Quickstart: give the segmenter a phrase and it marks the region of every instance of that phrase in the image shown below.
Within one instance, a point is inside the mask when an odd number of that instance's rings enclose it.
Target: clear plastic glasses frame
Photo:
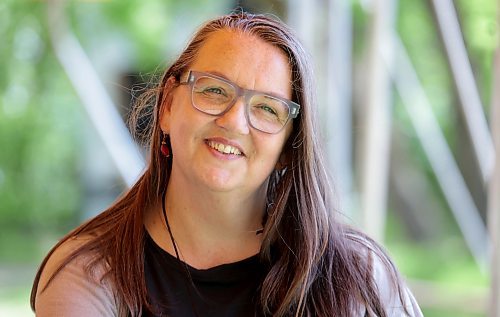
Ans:
[[[244,97],[245,109],[245,114],[247,121],[253,128],[266,133],[273,134],[279,133],[286,125],[289,120],[297,117],[301,106],[292,101],[276,96],[258,91],[245,89],[226,79],[209,73],[193,71],[190,71],[185,82],[180,83],[190,86],[191,102],[193,107],[203,113],[214,116],[220,116],[229,111],[240,97]]]

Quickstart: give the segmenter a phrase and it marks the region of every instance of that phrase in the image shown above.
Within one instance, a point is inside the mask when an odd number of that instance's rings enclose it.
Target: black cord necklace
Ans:
[[[162,210],[165,223],[168,232],[173,246],[178,264],[185,273],[190,285],[187,285],[188,293],[193,312],[196,317],[200,316],[197,311],[194,298],[193,291],[200,297],[202,296],[197,290],[188,267],[186,263],[180,259],[178,248],[171,230],[166,211],[165,203],[166,193],[166,188],[162,193]],[[263,228],[261,228],[257,230],[256,229],[255,234],[258,235],[263,233]]]
[[[173,246],[178,264],[183,269],[190,284],[191,285],[187,285],[188,293],[192,308],[193,312],[196,317],[200,316],[197,311],[195,304],[194,297],[192,291],[193,290],[198,293],[187,264],[185,262],[181,261],[176,243],[171,230],[168,220],[166,212],[165,204],[166,192],[166,188],[162,194],[162,210],[164,218],[165,223]]]

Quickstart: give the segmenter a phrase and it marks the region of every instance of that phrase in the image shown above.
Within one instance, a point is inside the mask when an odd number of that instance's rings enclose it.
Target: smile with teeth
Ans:
[[[222,153],[227,154],[241,155],[242,154],[240,150],[230,145],[226,145],[212,141],[208,141],[210,142],[207,142],[210,147]]]

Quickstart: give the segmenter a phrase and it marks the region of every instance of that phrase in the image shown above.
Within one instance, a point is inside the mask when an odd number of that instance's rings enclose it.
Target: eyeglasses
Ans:
[[[254,128],[265,133],[274,134],[280,132],[291,118],[296,118],[299,113],[300,105],[292,101],[258,91],[244,89],[232,82],[223,78],[207,73],[194,71],[190,71],[187,80],[180,83],[191,86],[191,99],[193,107],[206,114],[214,116],[220,116],[229,111],[239,97],[243,95],[245,103],[245,113],[248,123]]]

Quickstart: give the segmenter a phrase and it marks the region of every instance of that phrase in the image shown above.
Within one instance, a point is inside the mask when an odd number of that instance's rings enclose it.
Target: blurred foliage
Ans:
[[[85,195],[85,186],[82,182],[83,164],[82,148],[88,135],[85,131],[92,128],[72,87],[53,53],[47,28],[47,2],[4,0],[0,4],[0,33],[3,42],[0,48],[0,171],[0,263],[38,262],[53,240],[65,233],[81,221]],[[187,41],[195,27],[207,18],[228,11],[232,4],[230,0],[218,1],[208,0],[186,1],[164,0],[111,0],[107,1],[67,1],[66,14],[71,27],[114,97],[124,92],[118,89],[122,84],[118,77],[136,73],[147,74],[154,73],[156,68],[162,68]],[[407,114],[397,98],[394,110],[394,131],[404,137],[411,160],[410,164],[425,176],[436,195],[428,199],[438,199],[436,214],[442,214],[446,221],[439,224],[440,232],[431,239],[415,242],[407,234],[399,214],[391,210],[388,224],[387,245],[402,271],[409,277],[455,284],[487,286],[487,278],[480,272],[468,252],[455,222],[443,199],[431,169],[412,128]],[[452,150],[458,142],[456,122],[457,102],[454,86],[439,35],[428,2],[411,0],[399,0],[398,6],[397,30],[408,52]],[[456,0],[460,21],[484,106],[488,111],[492,90],[492,57],[498,43],[495,0]],[[352,0],[353,8],[355,61],[359,63],[366,51],[369,17],[367,6],[368,1]],[[426,316],[474,316],[463,314],[427,310]]]
[[[463,32],[473,68],[480,93],[487,112],[489,112],[491,103],[493,74],[491,70],[493,69],[493,54],[499,43],[499,32],[497,19],[498,13],[497,2],[489,0],[477,0],[473,1],[463,0],[456,0],[458,12],[461,18]]]
[[[66,230],[74,224],[73,220],[81,198],[77,167],[78,148],[76,143],[81,114],[78,109],[78,101],[72,92],[72,89],[51,52],[44,21],[44,5],[40,3],[28,3],[13,1],[5,1],[0,4],[0,33],[5,44],[0,49],[0,127],[0,233],[0,258],[5,261],[13,258],[31,260],[38,253],[29,251],[35,248],[38,234],[55,230]],[[20,246],[26,247],[24,256],[19,250]],[[12,246],[12,241],[19,241],[21,245]]]

